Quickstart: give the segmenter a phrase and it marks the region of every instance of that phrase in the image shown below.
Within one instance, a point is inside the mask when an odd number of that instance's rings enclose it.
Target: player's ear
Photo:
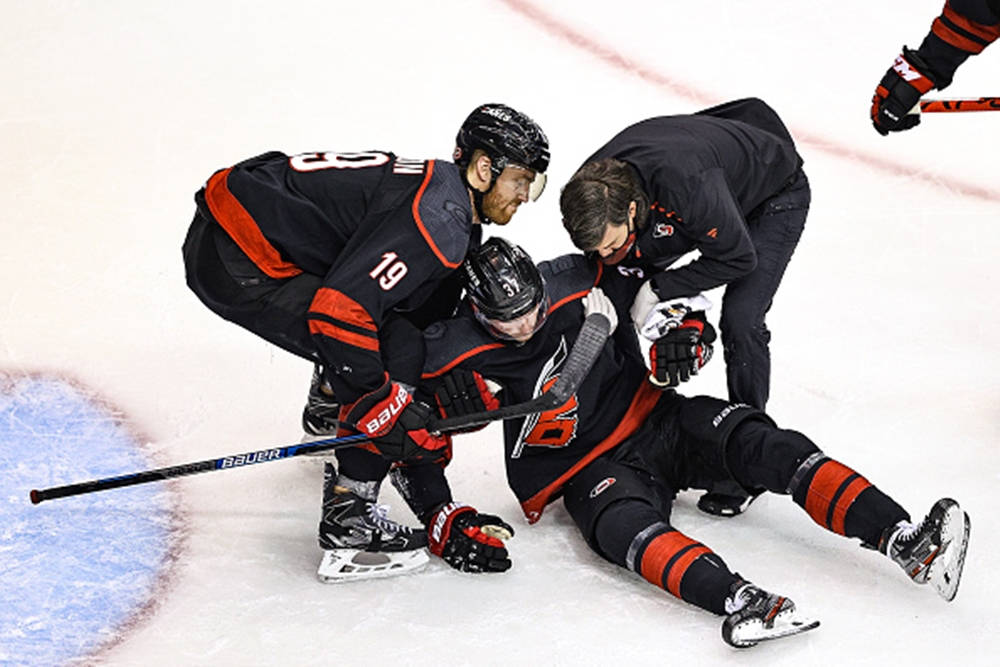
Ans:
[[[491,180],[491,169],[492,163],[491,159],[486,153],[477,151],[479,153],[474,162],[474,164],[476,175],[483,183],[489,183]]]

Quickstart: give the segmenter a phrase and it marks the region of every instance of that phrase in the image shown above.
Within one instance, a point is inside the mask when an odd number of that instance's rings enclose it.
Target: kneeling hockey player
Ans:
[[[764,591],[733,571],[710,548],[678,531],[670,522],[671,502],[680,489],[706,488],[719,479],[733,479],[750,492],[768,491],[789,496],[825,529],[854,539],[895,561],[918,584],[930,583],[946,601],[956,596],[970,528],[968,517],[953,499],[938,499],[922,522],[912,523],[908,512],[859,473],[828,456],[803,433],[780,428],[762,410],[705,396],[689,398],[653,385],[632,327],[617,327],[605,343],[595,364],[570,400],[557,409],[504,422],[507,478],[530,523],[538,520],[547,504],[562,495],[567,509],[590,547],[605,559],[636,572],[655,585],[724,619],[722,636],[731,646],[742,647],[815,628],[819,622],[801,616],[790,598]],[[536,266],[519,247],[493,237],[465,261],[469,313],[427,328],[424,390],[432,388],[443,413],[449,416],[529,401],[555,381],[588,313],[601,312],[613,324],[628,313],[616,313],[612,302],[629,304],[618,276],[571,254]],[[460,530],[479,536],[484,523],[473,509],[454,505],[439,464],[401,466],[393,473],[410,506],[429,526],[432,551],[446,551],[461,517],[471,519]],[[680,326],[692,329],[691,343],[656,342],[653,354],[675,367],[687,364],[692,371],[708,357],[712,329],[698,313],[689,313]],[[489,381],[503,388],[494,396]]]

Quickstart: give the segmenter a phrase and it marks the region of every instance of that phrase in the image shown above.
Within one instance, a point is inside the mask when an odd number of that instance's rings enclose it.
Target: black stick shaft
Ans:
[[[33,505],[48,500],[180,477],[215,470],[221,470],[277,460],[294,456],[322,451],[333,450],[355,445],[369,439],[365,434],[353,435],[233,455],[191,463],[139,472],[113,477],[93,480],[62,486],[30,491],[30,498]]]

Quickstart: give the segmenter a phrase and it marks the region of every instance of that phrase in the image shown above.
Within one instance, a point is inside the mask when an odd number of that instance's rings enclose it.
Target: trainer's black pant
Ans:
[[[723,297],[720,320],[721,338],[726,363],[729,398],[733,402],[741,402],[764,410],[769,396],[770,376],[769,331],[764,321],[784,273],[803,231],[811,198],[810,187],[804,172],[800,169],[790,184],[782,191],[768,199],[747,217],[749,233],[757,254],[757,266],[751,273],[728,284]]]

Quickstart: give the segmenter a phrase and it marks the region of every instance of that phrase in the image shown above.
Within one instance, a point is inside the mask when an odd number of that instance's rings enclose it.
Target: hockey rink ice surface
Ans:
[[[0,30],[0,194],[0,665],[716,665],[996,664],[1000,404],[1000,182],[996,166],[1000,114],[938,114],[908,133],[880,138],[867,123],[872,90],[903,44],[916,48],[943,1],[865,2],[733,2],[517,0],[395,2],[51,2],[6,3]],[[455,498],[508,519],[518,531],[509,544],[514,568],[504,575],[461,575],[436,559],[419,575],[343,585],[321,585],[315,576],[322,467],[317,459],[295,459],[30,505],[29,490],[294,443],[312,367],[209,313],[184,285],[180,247],[193,212],[193,194],[214,170],[265,151],[386,149],[411,158],[449,158],[457,125],[479,103],[501,101],[529,113],[547,130],[553,152],[548,191],[501,232],[542,259],[573,250],[559,224],[558,189],[589,154],[624,126],[648,116],[683,113],[747,95],[763,98],[781,114],[798,142],[814,194],[807,227],[771,311],[773,382],[769,411],[781,426],[801,431],[898,500],[918,519],[942,496],[956,497],[973,518],[964,581],[952,605],[908,581],[895,563],[818,527],[787,497],[765,496],[738,519],[714,519],[696,510],[697,491],[680,494],[672,522],[759,586],[788,596],[823,625],[805,635],[738,652],[721,642],[721,619],[686,604],[589,552],[560,502],[529,527],[504,482],[499,428],[458,439],[450,475]],[[967,62],[943,97],[998,95],[1000,45]],[[722,354],[686,391],[724,395]],[[414,521],[388,483],[382,494],[397,520]]]

